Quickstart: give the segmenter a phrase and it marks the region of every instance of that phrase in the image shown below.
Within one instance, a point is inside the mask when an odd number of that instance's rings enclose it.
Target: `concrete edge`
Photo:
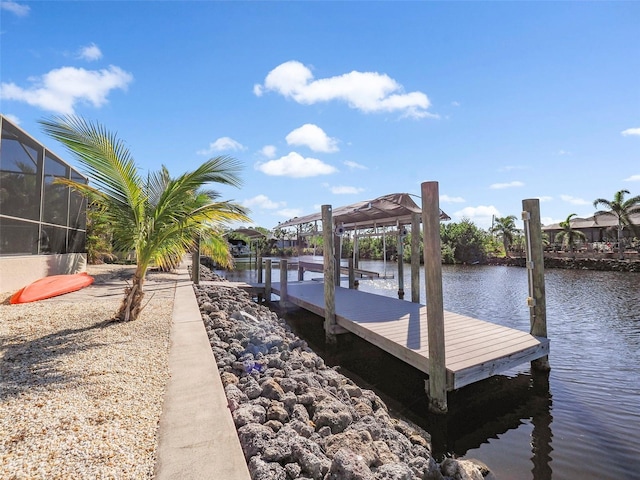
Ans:
[[[159,480],[170,479],[202,479],[249,480],[250,476],[227,401],[215,360],[201,316],[192,283],[187,272],[187,264],[183,263],[179,269],[179,278],[176,285],[170,340],[169,367],[170,377],[164,399],[163,408],[159,423],[157,457],[154,477]]]

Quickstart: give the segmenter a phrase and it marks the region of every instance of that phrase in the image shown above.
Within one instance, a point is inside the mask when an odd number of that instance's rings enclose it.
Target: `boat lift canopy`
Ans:
[[[421,213],[421,208],[416,204],[408,193],[395,193],[382,196],[372,200],[363,201],[342,207],[337,207],[332,210],[332,217],[335,224],[341,226],[346,230],[355,230],[379,227],[402,225],[410,224],[414,213]],[[316,222],[322,219],[322,213],[318,212],[313,214],[294,218],[281,223],[276,227],[281,228],[293,227],[298,225]],[[448,220],[452,219],[440,209],[440,220]]]

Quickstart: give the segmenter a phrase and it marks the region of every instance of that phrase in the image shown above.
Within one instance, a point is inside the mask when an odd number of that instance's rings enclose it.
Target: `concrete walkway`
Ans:
[[[159,425],[159,439],[155,477],[159,480],[217,479],[232,480],[249,480],[250,476],[227,403],[226,397],[193,289],[187,270],[187,264],[183,263],[180,268],[175,294],[169,359],[170,379],[168,384]]]

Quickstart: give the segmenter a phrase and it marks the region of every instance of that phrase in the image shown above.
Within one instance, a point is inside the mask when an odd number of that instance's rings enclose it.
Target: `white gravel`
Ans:
[[[44,301],[21,305],[0,304],[0,479],[133,479],[153,477],[157,440],[156,436],[166,384],[168,380],[169,334],[176,277],[170,274],[151,274],[145,301],[152,297],[137,322],[113,323],[108,321],[118,307],[123,289],[122,267],[105,266],[89,267],[88,272],[96,277],[96,285],[75,293]]]

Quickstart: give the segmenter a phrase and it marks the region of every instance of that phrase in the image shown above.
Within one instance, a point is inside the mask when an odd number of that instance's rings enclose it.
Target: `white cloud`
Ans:
[[[18,16],[27,16],[30,11],[30,7],[26,5],[23,5],[11,0],[2,0],[0,4],[1,9],[6,10]]]
[[[379,112],[399,112],[406,116],[417,118],[436,115],[427,112],[430,102],[426,94],[419,91],[404,93],[403,87],[388,75],[375,72],[362,72],[354,71],[342,75],[315,80],[310,69],[298,61],[288,61],[276,67],[267,74],[263,85],[254,85],[254,92],[258,97],[269,91],[274,91],[301,104],[307,105],[335,100],[345,101],[350,107],[366,113]]]
[[[461,210],[457,211],[452,215],[458,219],[467,218],[480,227],[485,229],[491,227],[492,216],[500,217],[501,215],[495,206],[485,206],[481,205],[476,207],[466,207]]]
[[[503,183],[497,183],[490,185],[491,190],[492,189],[502,189],[509,188],[520,187],[524,186],[524,183],[520,181],[511,181],[513,182]]]
[[[439,200],[440,202],[445,203],[464,203],[465,199],[461,197],[454,197],[444,194],[439,196]]]
[[[564,201],[573,205],[592,205],[592,202],[579,198],[564,194],[559,196]]]
[[[63,67],[52,70],[40,78],[30,79],[34,85],[28,88],[22,88],[13,83],[0,83],[0,98],[7,100],[12,100],[25,102],[30,105],[61,114],[73,114],[75,105],[79,102],[88,103],[96,107],[100,107],[106,103],[108,94],[114,89],[126,90],[133,78],[131,74],[116,66],[109,66],[109,69],[93,70],[71,67]]]
[[[622,135],[625,136],[640,136],[640,128],[630,128],[621,132]]]
[[[263,194],[260,194],[256,196],[249,199],[244,200],[242,203],[243,206],[251,208],[252,207],[256,207],[262,209],[275,209],[286,206],[286,202],[277,202],[273,201]]]
[[[307,146],[312,150],[318,152],[330,153],[338,151],[337,140],[328,136],[323,130],[323,129],[313,124],[306,124],[293,130],[286,136],[286,140],[289,145],[302,146]]]
[[[629,177],[624,179],[624,181],[640,181],[640,175],[636,174],[637,175],[632,175]]]
[[[461,106],[460,102],[456,101],[452,101],[451,104],[452,106],[457,107]]]
[[[540,196],[542,197],[538,197],[538,198],[541,203],[544,202],[548,202],[553,200],[553,197],[549,196]]]
[[[241,144],[235,140],[229,137],[220,137],[214,142],[209,144],[209,148],[201,150],[195,152],[199,155],[209,155],[213,154],[217,152],[228,151],[239,151],[246,150],[246,147]]]
[[[302,209],[294,208],[285,208],[287,209],[282,209],[276,212],[278,215],[286,219],[292,219],[295,217],[301,216],[302,212]]]
[[[564,156],[571,156],[572,154],[572,152],[561,149],[557,151],[556,150],[555,155]]]
[[[365,190],[362,188],[350,186],[332,186],[334,187],[330,187],[330,189],[331,193],[336,194],[357,194],[362,192]]]
[[[10,114],[3,114],[7,119],[16,125],[20,125],[20,120],[17,116]]]
[[[285,176],[297,178],[310,177],[335,173],[338,169],[317,159],[304,157],[296,152],[292,152],[278,159],[256,164],[256,168],[266,174],[274,176]]]
[[[350,161],[348,160],[343,162],[349,169],[353,170],[357,169],[364,170],[368,170],[368,167],[367,167],[356,162]]]
[[[261,154],[267,158],[274,158],[276,154],[276,147],[273,145],[266,145],[260,150]]]
[[[94,43],[87,46],[82,47],[78,55],[82,59],[89,61],[93,61],[98,60],[103,56],[101,51],[99,47]]]

